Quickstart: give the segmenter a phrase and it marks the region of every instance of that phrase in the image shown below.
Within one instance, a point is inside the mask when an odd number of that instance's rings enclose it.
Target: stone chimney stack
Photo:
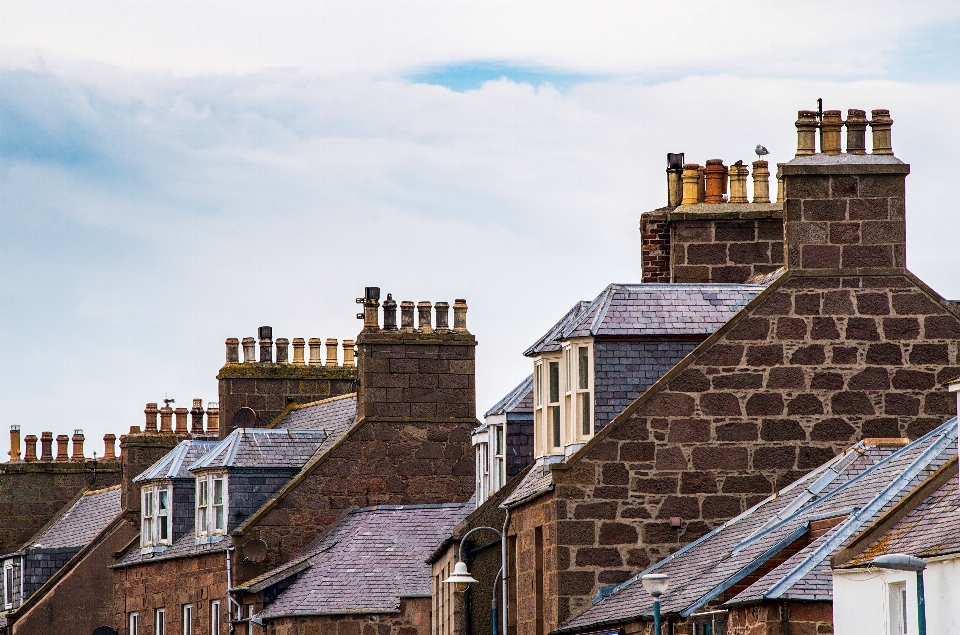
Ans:
[[[84,450],[84,442],[85,438],[81,429],[76,429],[72,437],[72,444],[73,450],[71,460],[76,461],[85,461]]]
[[[906,261],[905,224],[905,178],[911,168],[893,156],[889,141],[892,121],[887,110],[874,110],[871,124],[874,128],[873,153],[864,155],[859,138],[862,123],[856,115],[863,111],[850,111],[854,126],[853,134],[847,134],[848,146],[846,153],[839,153],[839,111],[825,111],[824,116],[824,152],[816,153],[808,114],[801,110],[797,123],[799,144],[796,158],[781,167],[785,191],[784,213],[785,219],[786,263],[788,269],[830,276],[839,272],[871,275],[903,272]]]
[[[21,459],[20,425],[11,425],[10,432],[10,446],[9,457],[11,462],[19,462]]]
[[[401,302],[401,326],[399,330],[373,329],[371,325],[379,323],[378,317],[364,313],[364,328],[357,340],[359,355],[357,361],[358,383],[358,417],[373,420],[459,421],[475,419],[475,339],[467,329],[467,302],[456,298],[453,307],[453,328],[442,315],[449,310],[449,303],[421,301],[418,305],[418,329],[413,329],[413,302]],[[436,306],[438,310],[437,324],[431,324],[431,309]]]

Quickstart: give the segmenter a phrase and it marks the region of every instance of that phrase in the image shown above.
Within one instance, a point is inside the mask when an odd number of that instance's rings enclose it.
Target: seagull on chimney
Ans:
[[[763,146],[759,144],[755,147],[755,152],[757,155],[759,160],[762,156],[769,154],[769,151]]]

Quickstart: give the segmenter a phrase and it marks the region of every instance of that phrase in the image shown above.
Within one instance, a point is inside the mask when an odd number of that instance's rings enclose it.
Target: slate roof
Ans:
[[[349,429],[355,422],[357,414],[357,393],[350,393],[343,395],[305,404],[296,405],[281,419],[271,426],[275,429],[312,430],[325,430],[332,432]]]
[[[610,595],[556,631],[575,632],[652,615],[652,599],[638,582],[641,576],[652,572],[669,574],[675,585],[660,599],[663,613],[687,616],[712,602],[721,602],[725,592],[759,568],[783,549],[806,536],[810,522],[825,517],[845,519],[725,603],[730,605],[754,602],[764,599],[829,600],[833,596],[828,559],[852,534],[882,513],[956,453],[956,418],[903,448],[880,447],[862,442],[761,503],[615,588]]]
[[[903,553],[923,558],[943,556],[960,552],[960,499],[958,493],[960,478],[954,475],[895,524],[866,550],[843,567],[867,566],[873,558],[882,555],[896,553]]]
[[[575,337],[604,336],[650,336],[709,335],[715,331],[765,288],[765,284],[610,284],[591,302],[579,302],[568,313],[523,354],[529,356],[560,350],[560,341]]]
[[[529,500],[549,491],[553,488],[552,481],[552,474],[549,469],[549,465],[543,462],[545,458],[541,457],[534,463],[508,498],[504,500],[501,506],[506,508],[514,506],[522,501]]]
[[[100,533],[121,511],[121,490],[119,485],[108,488],[86,492],[64,513],[32,540],[24,549],[41,548],[82,548]]]
[[[192,471],[214,468],[285,468],[301,469],[318,451],[329,435],[321,430],[297,430],[257,428],[238,428],[200,458],[191,464],[188,469]]]
[[[531,374],[485,413],[485,417],[516,412],[527,413],[533,413],[533,375]]]
[[[200,544],[195,544],[195,535],[193,531],[189,531],[174,543],[163,551],[152,553],[141,553],[139,543],[110,568],[121,568],[148,562],[194,556],[206,553],[225,552],[230,544],[229,538],[225,537],[217,542]]]
[[[213,440],[191,440],[182,441],[152,466],[134,478],[133,483],[142,483],[155,480],[176,479],[193,479],[194,477],[189,471],[189,467],[201,457],[218,445],[219,441]]]
[[[258,615],[265,618],[300,615],[397,612],[403,597],[431,597],[431,569],[425,561],[436,545],[446,537],[454,526],[468,514],[472,506],[466,503],[437,505],[379,506],[351,511],[305,556],[310,565],[305,569],[284,565],[281,569],[299,573],[299,577]]]

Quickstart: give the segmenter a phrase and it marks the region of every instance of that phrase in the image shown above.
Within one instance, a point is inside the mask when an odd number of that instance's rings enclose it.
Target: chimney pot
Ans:
[[[436,316],[435,318],[436,332],[449,332],[449,311],[450,305],[446,302],[437,302],[434,306]]]
[[[255,349],[256,345],[256,340],[251,337],[247,337],[242,340],[244,363],[256,363],[256,353]]]
[[[322,343],[319,338],[310,338],[308,343],[309,347],[309,365],[322,365],[321,354],[321,349]]]
[[[456,299],[453,307],[454,313],[454,331],[457,332],[464,333],[468,332],[467,327],[467,311],[468,307],[465,299]]]
[[[20,425],[11,425],[10,430],[10,449],[9,454],[11,462],[19,462],[21,459],[20,436]]]
[[[819,125],[817,118],[818,114],[816,111],[804,110],[798,111],[798,119],[795,124],[798,132],[798,143],[796,156],[804,156],[811,155],[816,153],[816,131]]]
[[[85,440],[82,430],[77,429],[72,436],[73,452],[71,458],[74,461],[84,461],[84,438]]]
[[[364,324],[364,331],[375,331],[379,330],[379,291],[376,298],[369,297],[365,298],[363,302],[364,310],[363,314]]]
[[[157,432],[157,418],[159,411],[157,407],[157,403],[147,403],[144,412],[146,417],[144,431],[149,432]]]
[[[334,367],[338,366],[338,340],[335,338],[328,338],[325,343],[326,349],[326,361],[325,365],[329,367]]]
[[[203,417],[204,415],[202,399],[198,398],[192,399],[192,407],[190,412],[191,416],[191,434],[196,435],[202,435],[204,431],[203,426]]]
[[[272,327],[268,326],[261,326],[258,330],[258,335],[260,352],[259,363],[273,363],[273,352],[272,331]]]
[[[142,433],[140,427],[135,425],[131,425],[129,430],[128,435],[121,435],[121,442],[126,436],[130,435],[134,435]]]
[[[56,462],[65,462],[69,460],[69,449],[68,447],[70,439],[67,435],[61,434],[56,437],[57,445],[57,453]]]
[[[870,123],[873,141],[872,146],[872,154],[881,155],[893,155],[891,130],[893,122],[888,109],[876,109],[872,111]]]
[[[729,169],[730,186],[729,203],[748,203],[747,190],[747,182],[749,174],[749,169],[744,165],[732,165]]]
[[[699,165],[695,164],[684,164],[681,177],[682,183],[682,192],[681,205],[692,205],[698,203],[700,199],[700,176]]]
[[[225,342],[226,350],[226,364],[235,363],[239,363],[239,351],[238,349],[240,341],[236,338],[227,338]]]
[[[668,199],[667,203],[668,207],[675,207],[680,205],[683,197],[682,174],[684,170],[684,153],[668,153],[667,158],[668,166],[667,171]]]
[[[782,168],[786,163],[777,163],[777,170],[776,174],[777,182],[777,198],[776,202],[782,204],[784,201],[785,192],[784,194],[784,182],[782,172]]]
[[[276,341],[276,362],[279,364],[287,364],[289,355],[288,351],[289,347],[289,340],[285,338],[278,338]]]
[[[206,415],[207,413],[207,435],[211,435],[215,436],[219,435],[219,402],[209,402],[207,408]]]
[[[172,426],[173,408],[166,404],[159,410],[160,414],[160,434],[172,434]],[[150,430],[146,431],[150,433]]]
[[[382,329],[392,331],[397,329],[397,303],[392,298],[392,294],[387,293],[387,298],[383,303],[384,325]]]
[[[823,112],[823,117],[821,123],[822,137],[821,135],[822,152],[827,155],[837,155],[841,153],[841,130],[843,126],[842,114],[840,110],[828,110]]]
[[[103,460],[116,459],[115,449],[116,437],[113,433],[107,433],[103,438],[105,451],[103,456]]]
[[[408,332],[414,332],[414,310],[415,306],[412,301],[404,301],[400,303],[401,311],[401,330]]]
[[[707,163],[703,170],[705,182],[705,194],[703,202],[710,204],[723,203],[723,195],[726,190],[726,182],[728,171],[721,159],[710,159]]]
[[[355,347],[355,341],[351,339],[346,339],[342,341],[343,351],[343,365],[346,367],[352,367],[356,366],[354,345]]]
[[[25,440],[25,451],[24,462],[34,462],[38,460],[36,449],[38,438],[34,435],[26,435]]]
[[[767,161],[761,160],[753,161],[753,203],[770,203],[769,182],[770,174]]]
[[[432,333],[433,329],[431,323],[431,312],[432,304],[428,301],[421,301],[417,303],[418,317],[418,330],[422,333]]]
[[[305,341],[303,338],[294,338],[292,343],[293,345],[293,365],[305,365],[304,355]]]
[[[849,109],[845,124],[846,128],[847,150],[847,154],[864,155],[866,152],[865,140],[866,128],[868,123],[865,110]]]
[[[175,409],[176,425],[176,434],[180,435],[184,435],[188,434],[187,421],[189,409],[181,407]]]

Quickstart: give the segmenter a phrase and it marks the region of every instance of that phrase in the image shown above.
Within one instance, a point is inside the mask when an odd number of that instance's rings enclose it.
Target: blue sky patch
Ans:
[[[518,65],[500,62],[468,62],[434,67],[407,76],[407,79],[415,83],[439,85],[460,92],[479,89],[486,82],[505,79],[518,83],[525,83],[535,86],[549,84],[561,90],[577,84],[607,79],[608,76],[553,70],[540,67]]]

